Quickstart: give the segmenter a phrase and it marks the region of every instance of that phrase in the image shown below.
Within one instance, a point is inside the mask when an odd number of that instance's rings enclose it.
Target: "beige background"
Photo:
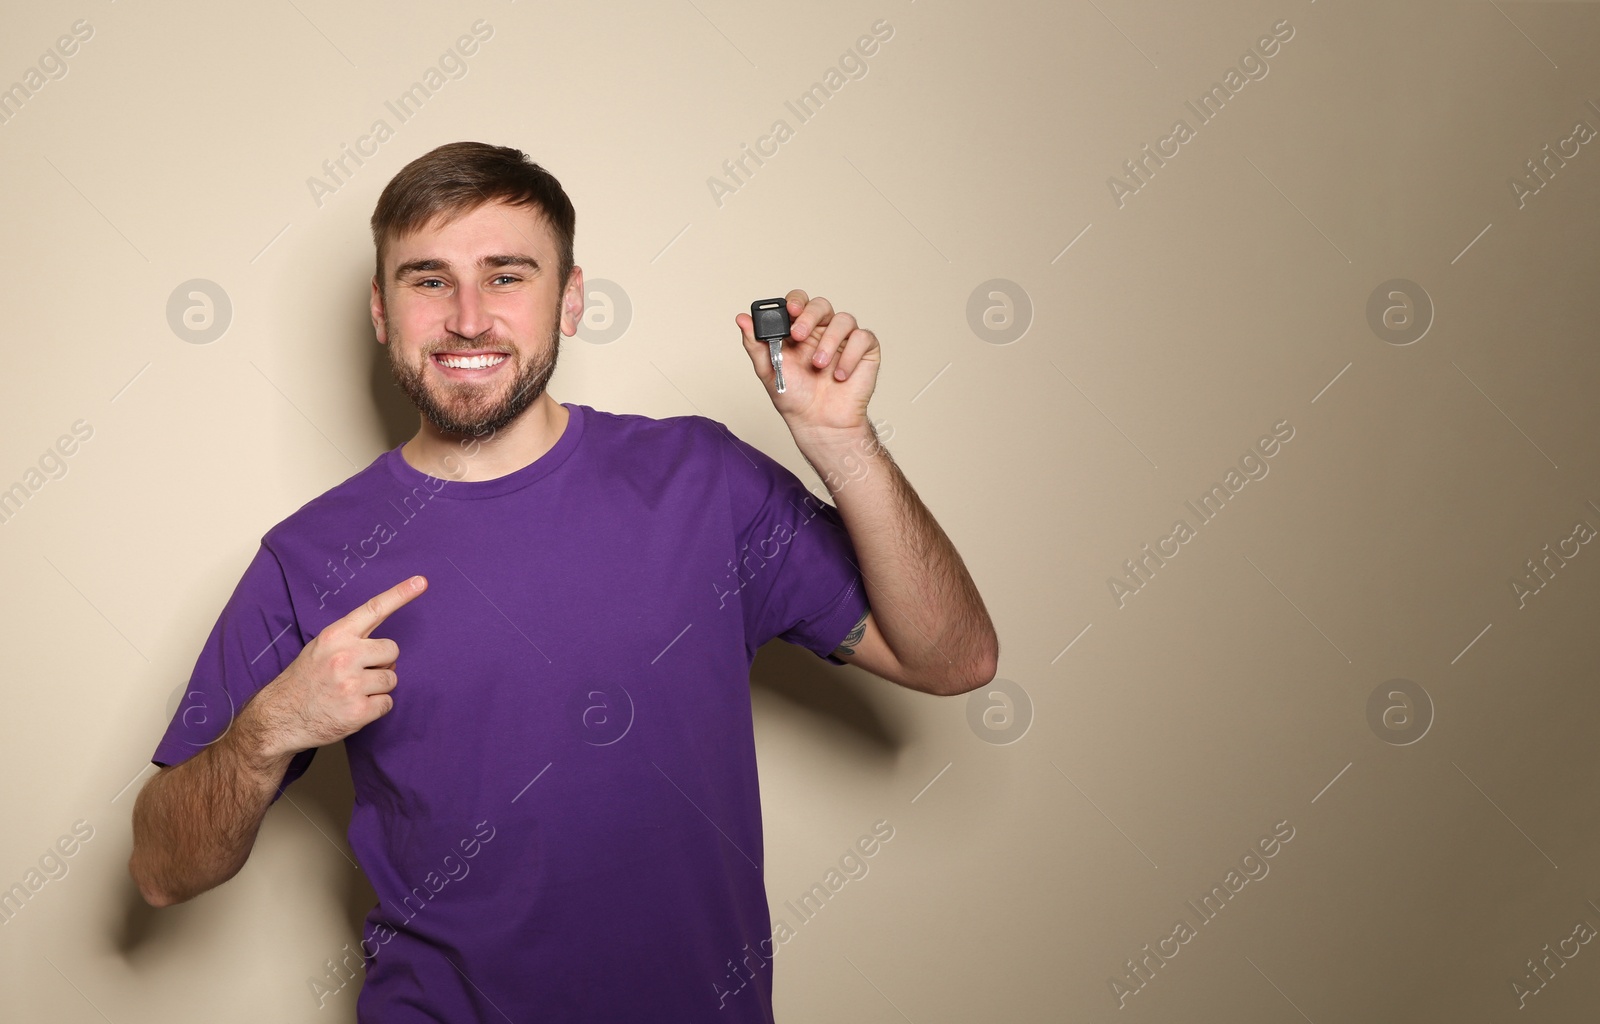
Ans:
[[[1593,315],[1600,143],[1588,143],[1520,206],[1509,181],[1581,121],[1600,128],[1600,14],[1591,4],[1250,0],[1214,6],[1120,0],[962,5],[934,0],[788,6],[703,0],[639,4],[146,4],[87,1],[7,11],[0,84],[20,80],[79,18],[94,34],[0,129],[5,326],[0,488],[22,481],[57,437],[86,420],[93,436],[0,528],[4,661],[0,886],[18,882],[76,821],[94,836],[0,931],[0,1016],[13,1021],[353,1021],[354,985],[319,1010],[310,990],[373,900],[342,839],[352,797],[337,747],[271,811],[247,868],[218,891],[159,914],[143,908],[126,874],[130,809],[149,757],[216,615],[267,528],[414,430],[367,324],[368,217],[380,188],[401,165],[443,141],[477,139],[522,147],[562,179],[578,209],[577,261],[629,296],[632,322],[608,344],[598,296],[587,335],[566,341],[551,395],[615,411],[717,418],[815,483],[751,371],[731,319],[753,299],[800,286],[854,312],[880,336],[885,359],[871,414],[892,427],[890,449],[967,560],[1001,634],[1000,677],[1021,690],[932,699],[775,642],[753,674],[774,910],[821,878],[856,837],[887,818],[896,835],[777,956],[780,1021],[1472,1021],[1589,1019],[1600,1000],[1600,943],[1580,943],[1519,1015],[1530,960],[1600,915],[1595,746],[1600,555],[1586,545],[1521,607],[1510,580],[1583,523],[1600,528]],[[306,181],[356,139],[480,17],[494,35],[334,193],[315,202]],[[168,295],[194,277],[217,283],[234,307],[222,338],[195,345],[167,322]],[[1368,296],[1392,278],[1425,290],[1435,310],[1422,340],[1394,345],[1368,322]],[[1008,280],[1033,308],[1021,340],[997,345],[968,319],[969,296],[990,279]],[[808,124],[785,109],[881,18],[894,33]],[[1185,109],[1283,20],[1295,33],[1209,125]],[[1295,434],[1211,523],[1185,510],[1283,420]],[[1208,925],[1187,909],[1280,821],[1295,833]],[[1120,207],[1107,181],[1182,116],[1197,134]],[[1120,608],[1106,583],[1183,516],[1197,533]],[[719,207],[706,180],[781,117],[795,134]],[[1121,1010],[1111,984],[1182,920],[1197,931]],[[1397,678],[1430,695],[1430,728],[1407,746],[1403,708],[1373,724]]]

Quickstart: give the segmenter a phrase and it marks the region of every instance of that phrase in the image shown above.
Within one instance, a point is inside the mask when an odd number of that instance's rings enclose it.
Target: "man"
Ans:
[[[838,507],[818,501],[781,465],[701,415],[656,420],[555,401],[546,391],[562,335],[574,335],[585,305],[582,270],[572,264],[573,208],[557,181],[515,149],[456,142],[408,164],[386,187],[371,218],[377,259],[370,312],[399,386],[421,409],[419,433],[269,530],[203,648],[186,699],[151,759],[161,767],[136,800],[130,873],[151,905],[179,903],[229,879],[244,865],[266,810],[326,743],[345,741],[356,797],[348,839],[380,899],[364,926],[362,1020],[771,1020],[771,971],[730,1000],[729,963],[771,945],[748,678],[756,649],[775,635],[919,691],[957,695],[992,680],[999,646],[984,606],[956,551],[881,446],[865,413],[881,357],[876,337],[823,299],[792,291],[783,394],[747,313],[734,317],[756,373]]]

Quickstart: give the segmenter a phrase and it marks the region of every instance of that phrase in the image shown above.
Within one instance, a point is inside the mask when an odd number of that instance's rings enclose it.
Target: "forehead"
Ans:
[[[419,259],[438,260],[454,264],[470,263],[487,254],[522,253],[536,258],[542,265],[553,263],[556,247],[552,229],[536,206],[513,206],[497,200],[460,213],[439,215],[423,226],[405,235],[390,239],[385,261],[392,267]]]

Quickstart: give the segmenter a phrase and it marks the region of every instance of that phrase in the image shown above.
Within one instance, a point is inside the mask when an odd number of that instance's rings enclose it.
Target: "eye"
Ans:
[[[420,288],[433,284],[444,285],[445,282],[437,278],[427,278],[415,282],[416,286]]]
[[[494,279],[495,282],[515,282],[521,279],[515,275],[509,274],[502,274],[496,276]]]

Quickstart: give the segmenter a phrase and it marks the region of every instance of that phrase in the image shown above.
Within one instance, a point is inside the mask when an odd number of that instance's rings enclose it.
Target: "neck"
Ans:
[[[509,474],[530,465],[553,447],[566,429],[571,413],[546,392],[510,424],[491,435],[483,437],[443,433],[423,416],[419,432],[402,446],[401,453],[409,465],[427,474],[444,479],[462,481],[490,480]]]

